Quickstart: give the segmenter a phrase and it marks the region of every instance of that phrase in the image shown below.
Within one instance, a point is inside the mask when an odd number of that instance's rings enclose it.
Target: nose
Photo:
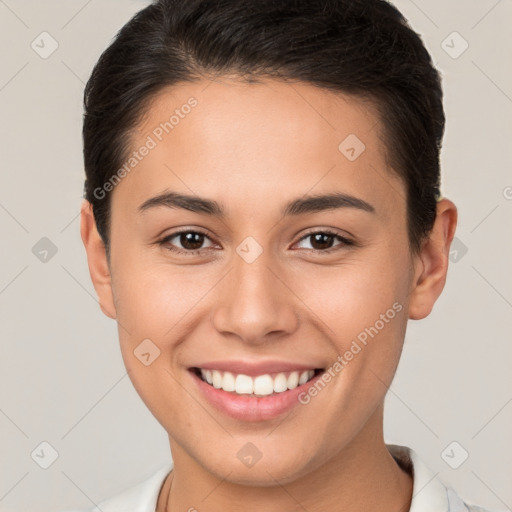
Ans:
[[[215,329],[224,336],[236,336],[243,342],[249,344],[264,344],[292,333],[298,328],[299,322],[296,304],[297,299],[287,282],[286,275],[282,270],[275,269],[276,265],[272,264],[271,257],[265,251],[251,263],[238,255],[234,256],[233,266],[217,288],[217,295],[215,299],[215,307],[212,318]]]

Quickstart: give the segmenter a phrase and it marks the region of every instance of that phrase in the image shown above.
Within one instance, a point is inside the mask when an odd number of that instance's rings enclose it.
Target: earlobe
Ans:
[[[105,246],[97,229],[92,206],[87,200],[84,200],[81,209],[80,233],[87,255],[88,265],[91,278],[98,297],[100,307],[103,313],[110,318],[115,319],[116,315],[115,305],[113,295],[110,269],[107,258]]]
[[[445,285],[449,261],[449,254],[450,246],[454,236],[457,222],[457,209],[453,202],[447,199],[443,199],[438,202],[436,219],[429,238],[424,242],[420,252],[416,257],[416,270],[412,285],[409,307],[409,318],[416,320],[424,318],[430,314],[435,302],[440,295]]]

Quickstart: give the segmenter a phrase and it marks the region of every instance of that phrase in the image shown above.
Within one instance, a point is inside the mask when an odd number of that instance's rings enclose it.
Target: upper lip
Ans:
[[[287,361],[270,360],[254,362],[239,360],[223,360],[221,361],[211,361],[200,363],[191,368],[195,368],[224,371],[236,374],[242,374],[250,376],[256,376],[265,374],[287,372],[310,370],[314,370],[322,367],[311,364],[304,364]]]

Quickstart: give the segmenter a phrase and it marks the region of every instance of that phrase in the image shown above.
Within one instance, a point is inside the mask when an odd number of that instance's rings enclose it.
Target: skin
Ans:
[[[167,432],[175,466],[161,489],[157,511],[229,511],[362,510],[409,511],[413,480],[392,458],[383,440],[383,402],[398,365],[408,319],[426,318],[445,285],[449,251],[457,220],[456,206],[446,198],[438,202],[435,226],[418,254],[411,254],[407,232],[405,186],[387,165],[381,122],[369,102],[301,83],[288,84],[269,79],[255,85],[225,77],[212,81],[206,79],[166,89],[155,98],[132,140],[134,150],[177,108],[194,95],[199,103],[112,191],[111,258],[109,263],[87,200],[81,210],[81,234],[87,253],[90,274],[103,312],[118,322],[122,357],[137,392]],[[241,422],[216,411],[198,392],[187,369],[205,359],[282,360],[327,368],[350,347],[352,341],[397,302],[404,307],[309,404],[295,407],[289,415],[261,422]],[[373,205],[375,214],[347,207],[282,218],[281,207],[292,199],[335,191],[351,194]],[[223,220],[182,209],[158,207],[139,214],[138,205],[167,189],[215,200],[225,206],[227,216]],[[156,242],[183,227],[207,232],[200,255],[176,254]],[[352,163],[337,148],[349,134],[355,134],[367,147]],[[162,353],[147,367],[134,356],[133,350],[148,337]],[[322,232],[331,229],[357,243],[350,247],[332,236],[330,254],[306,234]],[[241,258],[235,249],[249,235],[264,249],[252,264]],[[250,469],[240,462],[236,454],[248,441],[257,446],[263,457]],[[174,246],[186,250],[179,236],[172,239]]]

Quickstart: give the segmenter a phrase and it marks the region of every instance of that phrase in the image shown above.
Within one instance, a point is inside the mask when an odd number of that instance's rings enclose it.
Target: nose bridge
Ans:
[[[225,334],[230,333],[235,334],[246,343],[260,343],[268,340],[271,333],[275,335],[293,332],[297,325],[297,316],[294,310],[293,296],[282,282],[276,277],[279,273],[272,261],[272,256],[270,252],[265,250],[253,239],[246,239],[237,248],[233,258],[232,268],[221,288],[217,298],[213,320],[215,328],[221,333]]]

